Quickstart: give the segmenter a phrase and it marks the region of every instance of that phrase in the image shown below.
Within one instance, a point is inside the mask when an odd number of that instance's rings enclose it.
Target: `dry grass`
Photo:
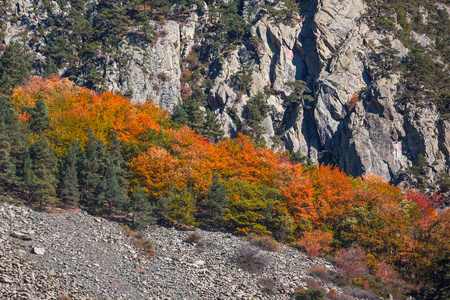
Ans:
[[[137,248],[148,258],[152,257],[154,254],[154,245],[153,241],[150,240],[145,238],[145,235],[141,232],[136,232],[132,234],[132,236],[131,240],[135,247]]]
[[[203,239],[204,238],[200,235],[196,233],[192,233],[188,235],[184,241],[191,244],[197,244],[199,241]]]
[[[251,273],[259,273],[262,269],[267,268],[270,264],[270,257],[260,252],[260,250],[250,246],[246,245],[238,249],[237,255],[237,259],[240,268]]]
[[[326,269],[322,267],[317,266],[308,270],[308,275],[318,278],[324,281],[328,281],[330,279],[330,275]]]
[[[249,243],[263,250],[275,252],[279,252],[280,250],[280,245],[276,240],[271,237],[259,236],[249,236],[246,238]]]
[[[268,295],[275,295],[275,293],[276,281],[272,278],[261,278],[257,280],[261,288],[262,292]]]

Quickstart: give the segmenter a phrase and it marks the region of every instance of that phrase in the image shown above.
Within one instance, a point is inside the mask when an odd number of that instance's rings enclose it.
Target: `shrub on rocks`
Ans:
[[[280,250],[280,245],[276,240],[271,237],[261,236],[252,235],[247,237],[247,241],[251,244],[263,250],[275,252],[279,252]]]
[[[275,295],[275,291],[276,283],[274,279],[272,278],[261,278],[257,280],[259,284],[263,293],[270,295]]]
[[[153,241],[150,240],[145,238],[145,235],[141,232],[135,232],[132,236],[132,242],[135,246],[136,247],[142,251],[144,255],[148,258],[154,255],[154,245]]]
[[[262,269],[267,268],[270,264],[270,258],[263,253],[261,253],[259,249],[246,245],[238,249],[237,256],[237,260],[239,264],[239,267],[246,271],[253,273],[259,273]]]
[[[308,270],[308,275],[318,278],[324,281],[328,281],[330,279],[330,275],[326,269],[322,267],[318,266],[317,266]]]
[[[318,289],[302,289],[296,291],[296,295],[295,300],[320,300],[324,299],[324,292]]]
[[[188,235],[184,241],[191,244],[197,244],[201,239],[202,241],[202,236],[196,233],[192,233]]]

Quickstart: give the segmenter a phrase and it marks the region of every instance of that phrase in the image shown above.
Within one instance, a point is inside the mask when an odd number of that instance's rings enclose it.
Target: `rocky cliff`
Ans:
[[[393,62],[407,62],[411,49],[395,32],[412,23],[410,14],[401,19],[401,10],[389,20],[394,29],[389,31],[380,27],[373,15],[374,5],[371,1],[355,0],[348,1],[326,0],[302,1],[294,2],[301,13],[285,9],[290,1],[251,1],[226,1],[215,3],[193,1],[183,10],[176,4],[171,6],[173,14],[172,20],[148,21],[155,30],[151,41],[136,41],[132,35],[122,39],[110,52],[96,58],[93,69],[102,79],[96,87],[121,92],[137,102],[151,99],[170,111],[183,99],[183,93],[202,83],[203,90],[207,95],[207,105],[220,120],[227,135],[233,136],[241,130],[246,118],[246,105],[251,98],[263,91],[270,112],[261,123],[266,144],[275,147],[280,143],[292,152],[299,152],[318,162],[336,164],[350,174],[357,176],[370,172],[397,184],[418,185],[423,177],[427,178],[425,188],[434,186],[437,173],[449,173],[450,149],[450,123],[445,114],[449,102],[444,102],[444,111],[433,101],[417,101],[418,96],[405,94],[405,71],[395,67]],[[36,75],[41,73],[51,52],[43,50],[52,43],[49,36],[53,19],[64,19],[72,5],[66,1],[41,1],[13,0],[3,19],[2,40],[6,46],[13,40],[24,42],[34,54]],[[224,28],[217,28],[218,20],[227,17],[214,9],[218,6],[228,6],[237,3],[237,12],[245,21],[248,31],[232,41],[217,38]],[[301,79],[311,91],[312,102],[304,101],[288,102],[292,93],[299,93],[288,83]],[[438,42],[426,35],[410,30],[411,40],[430,53]],[[83,72],[74,73],[59,64],[59,75],[72,77],[80,84],[90,85]],[[444,4],[433,4],[438,14],[448,21],[448,6]],[[432,59],[443,64],[445,77],[440,80],[448,81],[446,60],[437,54]],[[431,15],[423,8],[421,16],[424,24],[431,21]],[[102,1],[90,3],[93,12]],[[127,30],[132,33],[140,29],[130,25]]]

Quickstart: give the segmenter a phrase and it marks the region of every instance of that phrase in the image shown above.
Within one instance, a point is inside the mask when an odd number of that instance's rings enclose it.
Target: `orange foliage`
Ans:
[[[298,240],[298,245],[304,248],[310,257],[314,258],[320,255],[323,255],[331,251],[332,234],[328,232],[320,230],[311,231],[305,232],[302,238]]]
[[[345,217],[353,208],[355,196],[352,183],[349,176],[335,167],[321,165],[319,165],[309,173],[310,178],[315,191],[313,199],[316,212],[318,216],[318,223],[330,222],[332,223]]]
[[[275,171],[277,168],[277,154],[270,149],[256,148],[251,139],[243,134],[239,133],[237,139],[227,139],[208,149],[207,163],[210,169],[215,171],[223,177],[227,179],[232,178],[237,178],[252,183],[258,183],[273,186],[276,175]]]
[[[160,109],[154,103],[133,104],[127,99],[110,92],[98,94],[88,89],[76,86],[67,79],[60,79],[55,76],[49,79],[44,79],[37,77],[33,77],[23,86],[15,89],[13,99],[18,108],[34,106],[36,100],[43,99],[46,103],[50,120],[50,128],[47,133],[50,139],[55,144],[59,155],[65,149],[71,140],[78,139],[83,145],[87,138],[87,132],[90,127],[96,135],[104,140],[115,130],[120,140],[129,141],[150,128],[160,130],[158,122],[167,118],[168,114],[165,110]]]
[[[279,167],[280,173],[283,179],[280,186],[280,189],[284,198],[286,206],[290,215],[292,216],[297,223],[301,223],[303,218],[317,223],[318,219],[317,209],[313,200],[314,191],[312,183],[306,174],[304,174],[302,166],[300,164],[296,164],[281,163]]]
[[[142,153],[130,162],[130,167],[134,176],[139,182],[143,184],[149,193],[156,199],[161,195],[167,193],[171,184],[178,188],[181,187],[181,174],[176,173],[176,168],[179,163],[179,160],[171,155],[168,151],[160,147],[153,147]]]

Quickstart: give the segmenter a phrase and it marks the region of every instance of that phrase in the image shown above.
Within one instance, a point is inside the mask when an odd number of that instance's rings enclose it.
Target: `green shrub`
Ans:
[[[297,290],[295,299],[298,300],[319,300],[324,299],[324,292],[318,289],[304,289],[300,290]]]

